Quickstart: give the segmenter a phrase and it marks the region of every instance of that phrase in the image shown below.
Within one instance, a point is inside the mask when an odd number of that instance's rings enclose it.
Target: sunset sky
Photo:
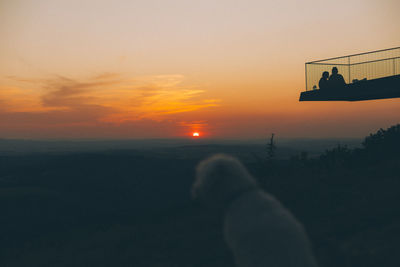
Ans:
[[[385,128],[400,122],[400,99],[394,99],[359,102],[298,102],[299,93],[305,89],[304,63],[308,61],[400,46],[400,0],[345,0],[332,1],[310,0],[253,1],[213,0],[192,1],[182,0],[109,1],[99,0],[0,0],[0,138],[171,138],[190,137],[193,132],[199,132],[202,137],[215,138],[262,138],[273,132],[279,137],[292,138],[361,137],[380,128]]]

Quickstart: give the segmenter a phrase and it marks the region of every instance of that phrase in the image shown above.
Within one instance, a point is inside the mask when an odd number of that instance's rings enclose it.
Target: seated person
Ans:
[[[346,83],[342,75],[340,74],[338,74],[338,70],[337,67],[333,67],[332,69],[332,73],[329,78],[329,86],[332,87],[341,87],[345,85]]]
[[[329,72],[325,71],[326,72],[323,72],[322,76],[319,81],[319,89],[323,90],[328,89],[328,84]]]

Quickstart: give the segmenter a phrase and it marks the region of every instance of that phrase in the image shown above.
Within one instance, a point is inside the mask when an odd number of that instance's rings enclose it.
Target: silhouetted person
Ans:
[[[342,75],[340,74],[338,74],[338,70],[337,67],[333,67],[332,69],[332,73],[329,78],[329,86],[334,88],[339,87],[341,87],[345,85],[346,83]]]
[[[325,71],[326,72],[323,72],[322,76],[319,81],[319,89],[325,90],[328,89],[329,85],[328,79],[329,77],[329,72]]]

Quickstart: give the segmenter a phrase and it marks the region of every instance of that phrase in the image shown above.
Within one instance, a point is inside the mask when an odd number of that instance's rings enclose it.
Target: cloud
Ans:
[[[100,80],[117,79],[121,77],[122,76],[118,73],[106,72],[101,74],[100,74],[93,77],[94,80]]]
[[[187,127],[176,122],[173,115],[179,113],[185,113],[221,105],[219,100],[204,97],[205,91],[192,85],[184,84],[185,77],[181,75],[167,75],[145,76],[130,78],[125,78],[116,73],[104,73],[85,79],[79,79],[62,76],[55,76],[45,79],[35,79],[14,77],[7,77],[15,84],[11,86],[0,86],[0,103],[8,103],[0,108],[1,121],[0,128],[24,129],[28,130],[33,128],[47,131],[49,127],[57,128],[68,127],[97,127],[107,125],[107,128],[121,128],[123,124],[128,125],[134,124],[142,128],[144,123],[135,123],[146,121],[146,126],[159,124],[164,121],[168,121],[178,127]]]
[[[99,117],[103,116],[108,113],[113,111],[109,109],[99,106],[87,106],[85,107],[81,107],[71,110],[54,110],[42,112],[4,112],[1,114],[2,116],[1,126],[5,126],[13,128],[21,126],[38,127],[43,129],[47,127],[52,128],[50,127],[60,126],[64,127],[74,125],[94,125]]]
[[[199,130],[204,128],[208,126],[208,122],[204,120],[199,120],[201,121],[180,121],[178,124],[179,126],[190,129]]]
[[[32,78],[28,78],[20,77],[12,75],[8,75],[10,76],[5,76],[5,78],[6,78],[13,81],[29,83],[37,82],[41,82],[44,80]]]
[[[13,86],[0,86],[0,100],[1,104],[0,107],[0,111],[7,112],[28,112],[43,111],[46,109],[42,107],[40,99],[40,95],[33,90],[28,90]]]
[[[111,81],[96,81],[82,82],[62,77],[58,77],[60,78],[54,80],[50,80],[46,82],[45,87],[47,92],[41,97],[43,106],[55,107],[59,106],[64,107],[73,107],[85,105],[94,105],[91,103],[95,103],[97,99],[96,94],[96,90],[103,87],[108,86],[112,86],[119,82]]]

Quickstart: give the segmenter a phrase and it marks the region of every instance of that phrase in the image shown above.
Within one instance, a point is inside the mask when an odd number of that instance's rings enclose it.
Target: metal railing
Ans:
[[[331,75],[332,68],[336,67],[347,83],[353,83],[362,80],[368,80],[386,77],[400,74],[400,47],[369,52],[320,60],[305,63],[306,90],[311,90],[318,89],[318,83],[324,71],[328,71]]]

